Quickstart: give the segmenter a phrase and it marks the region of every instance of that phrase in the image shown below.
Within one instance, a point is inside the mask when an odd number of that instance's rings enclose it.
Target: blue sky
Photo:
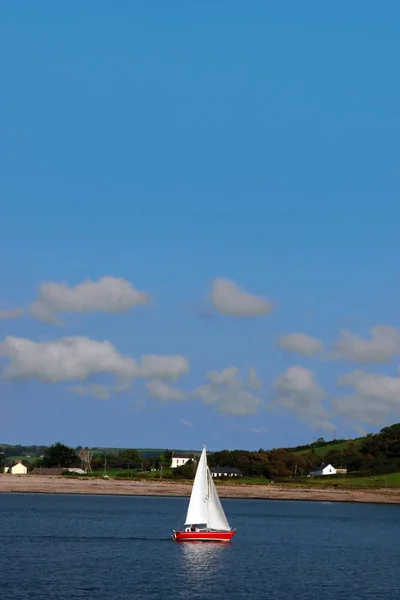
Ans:
[[[311,441],[316,436],[354,436],[399,420],[400,401],[399,264],[399,168],[400,88],[398,74],[400,5],[396,2],[349,1],[344,3],[193,2],[179,2],[3,3],[0,27],[1,114],[0,323],[0,441],[8,443],[51,443],[57,439],[69,444],[147,447],[267,448]]]

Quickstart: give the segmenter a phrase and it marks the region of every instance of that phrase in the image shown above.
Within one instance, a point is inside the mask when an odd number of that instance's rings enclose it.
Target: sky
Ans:
[[[0,25],[0,258],[0,443],[6,443],[173,448],[270,448],[308,443],[321,436],[326,439],[356,437],[400,420],[399,223],[400,84],[398,74],[400,4],[394,1],[350,0],[344,3],[205,0],[134,2],[3,1]]]

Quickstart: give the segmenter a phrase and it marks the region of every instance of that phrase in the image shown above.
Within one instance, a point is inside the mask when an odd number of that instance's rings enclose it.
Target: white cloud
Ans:
[[[291,333],[293,334],[288,334],[281,337],[278,342],[278,346],[286,350],[286,351],[299,353],[303,355],[309,356],[313,356],[317,354],[322,351],[322,346],[321,342],[317,339],[311,337],[304,333]]]
[[[216,387],[225,387],[229,389],[234,389],[242,387],[242,382],[236,378],[240,370],[236,367],[229,367],[224,369],[220,372],[213,370],[207,374],[207,379]]]
[[[262,382],[257,376],[255,369],[251,368],[250,367],[248,377],[246,383],[246,387],[256,390],[261,390],[263,386]]]
[[[11,308],[13,309],[8,309],[0,310],[0,319],[15,319],[20,317],[24,315],[25,311],[23,308]]]
[[[169,401],[183,401],[187,399],[187,395],[180,390],[170,385],[160,381],[154,380],[150,380],[145,384],[151,397],[164,402]]]
[[[274,385],[276,392],[276,397],[271,407],[281,407],[290,411],[303,420],[307,421],[314,428],[322,428],[326,429],[328,426],[334,429],[334,425],[327,421],[328,413],[323,404],[326,394],[325,390],[316,382],[315,375],[312,371],[299,366],[292,366],[275,380]]]
[[[51,282],[43,283],[39,286],[39,298],[29,308],[30,314],[41,321],[62,325],[56,314],[60,312],[83,313],[93,312],[120,313],[126,312],[133,307],[150,303],[150,293],[136,290],[129,281],[121,278],[106,276],[95,282],[88,280],[71,288],[68,284]]]
[[[123,378],[131,379],[138,376],[139,368],[135,360],[129,357],[125,357],[118,353],[112,344],[107,341],[100,342],[84,337],[67,337],[49,342],[35,342],[27,339],[14,337],[7,337],[4,342],[0,342],[0,354],[7,357],[9,361],[2,373],[3,377],[10,379],[26,379],[33,378],[49,382],[84,380],[90,376],[100,373],[110,373]]]
[[[110,387],[98,384],[91,384],[86,386],[73,386],[69,388],[70,392],[83,396],[88,396],[93,397],[99,399],[108,400],[110,397]]]
[[[109,373],[115,375],[117,379],[116,391],[121,391],[127,387],[128,382],[135,378],[151,378],[176,380],[179,376],[187,372],[189,368],[187,360],[181,356],[144,355],[139,364],[133,358],[121,355],[109,341],[96,341],[86,337],[67,337],[48,342],[36,342],[23,338],[7,337],[4,342],[0,342],[0,355],[4,356],[9,359],[2,373],[2,378],[15,379],[27,379],[32,378],[53,383],[63,381],[83,381],[94,374]]]
[[[332,432],[336,431],[337,427],[338,426],[330,421],[326,420],[318,421],[318,420],[311,424],[312,429],[316,429],[325,431],[326,432]]]
[[[266,427],[263,426],[259,427],[255,427],[250,429],[251,432],[258,435],[269,433],[269,429]]]
[[[367,433],[364,427],[360,425],[354,424],[353,423],[352,428],[360,437],[364,437],[368,434]]]
[[[222,278],[214,279],[211,295],[211,299],[215,308],[222,314],[239,317],[247,317],[265,315],[271,312],[273,308],[271,303],[263,298],[249,293],[240,288],[235,282]]]
[[[375,425],[381,425],[390,413],[400,413],[400,377],[395,377],[374,373],[367,373],[361,370],[356,370],[346,375],[342,376],[337,380],[340,387],[352,388],[353,394],[333,398],[332,403],[335,411],[342,416],[352,420]]]
[[[243,382],[237,377],[239,370],[235,367],[229,367],[220,372],[214,371],[210,372],[207,376],[209,383],[195,389],[192,394],[194,398],[199,398],[207,405],[213,406],[221,413],[239,416],[246,416],[256,413],[262,401],[250,391],[243,388],[249,387],[247,382]]]
[[[371,339],[365,339],[346,330],[341,331],[341,338],[334,346],[331,355],[331,359],[343,359],[360,363],[388,363],[392,361],[393,356],[400,354],[400,332],[394,328],[387,326],[376,326],[371,329]]]
[[[144,355],[141,359],[139,375],[144,378],[165,379],[176,380],[183,375],[189,372],[189,363],[185,357],[178,355],[174,356],[158,355]]]

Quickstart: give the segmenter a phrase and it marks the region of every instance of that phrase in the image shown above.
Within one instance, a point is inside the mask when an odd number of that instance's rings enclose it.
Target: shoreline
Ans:
[[[77,495],[108,495],[139,496],[178,497],[189,497],[192,487],[191,483],[166,480],[162,481],[137,480],[123,481],[119,480],[87,479],[71,479],[60,476],[20,475],[6,475],[0,474],[0,493],[72,494]],[[395,488],[361,489],[346,489],[294,487],[291,488],[275,484],[227,484],[221,483],[217,485],[218,493],[221,498],[285,500],[312,501],[351,502],[390,504],[400,504],[400,489]]]

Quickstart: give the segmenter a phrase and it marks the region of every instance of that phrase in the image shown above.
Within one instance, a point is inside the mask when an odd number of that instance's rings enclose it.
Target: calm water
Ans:
[[[9,600],[41,599],[56,600],[92,599],[99,600],[217,599],[274,600],[336,600],[393,599],[397,597],[400,577],[399,553],[400,507],[333,503],[312,503],[246,500],[222,500],[229,520],[238,532],[232,545],[180,544],[169,540],[171,530],[179,526],[187,506],[187,499],[165,498],[22,495],[0,495],[0,597]]]

